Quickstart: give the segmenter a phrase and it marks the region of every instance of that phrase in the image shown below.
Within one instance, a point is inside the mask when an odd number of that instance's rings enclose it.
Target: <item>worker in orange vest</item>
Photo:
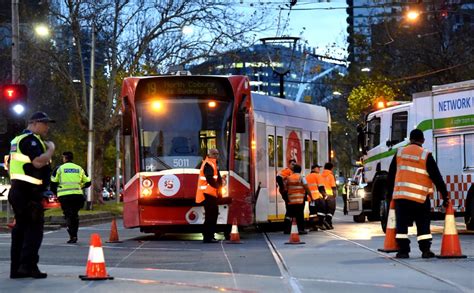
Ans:
[[[431,153],[426,149],[422,147],[424,140],[423,130],[415,129],[410,132],[410,144],[405,147],[399,148],[390,165],[388,177],[388,191],[395,203],[396,227],[396,241],[400,248],[396,256],[398,258],[409,258],[410,246],[410,241],[408,237],[408,227],[415,221],[417,229],[417,237],[419,248],[422,253],[422,258],[432,258],[436,255],[430,250],[431,246],[432,236],[430,230],[430,213],[431,207],[430,198],[433,193],[433,182],[443,199],[443,206],[447,207],[450,201],[446,186],[438,167]]]
[[[293,166],[293,174],[287,177],[285,182],[287,187],[288,193],[288,207],[287,211],[290,218],[295,218],[298,226],[298,230],[300,235],[308,233],[305,231],[304,212],[304,208],[305,204],[306,196],[312,194],[307,184],[305,177],[301,175],[301,166],[297,164]]]
[[[288,191],[286,186],[285,185],[285,181],[287,177],[293,174],[293,169],[296,164],[296,160],[294,159],[290,159],[286,168],[283,169],[277,174],[276,179],[276,183],[277,181],[279,191],[285,203],[285,208],[286,210],[284,222],[284,233],[286,234],[290,234],[291,226],[291,218],[288,214]]]
[[[317,229],[326,230],[324,223],[326,214],[326,206],[324,198],[327,197],[324,186],[324,182],[322,177],[320,173],[320,166],[316,164],[311,167],[311,173],[306,176],[307,184],[311,192],[311,196],[308,197],[309,203],[309,207],[310,217],[309,222],[312,227],[313,231],[319,231]]]
[[[218,164],[217,160],[219,156],[219,151],[214,148],[208,149],[208,155],[201,165],[196,194],[196,203],[204,205],[205,218],[203,230],[203,243],[217,243],[218,241],[213,237],[216,229],[218,214],[218,205],[217,201],[221,194],[221,189],[224,184],[225,186],[225,174],[222,178],[219,172]]]
[[[333,171],[332,171],[334,167],[332,163],[329,162],[324,165],[324,169],[322,175],[323,180],[325,189],[325,200],[326,208],[325,225],[326,229],[333,229],[332,218],[335,212],[336,208],[336,204],[337,190],[335,178]]]

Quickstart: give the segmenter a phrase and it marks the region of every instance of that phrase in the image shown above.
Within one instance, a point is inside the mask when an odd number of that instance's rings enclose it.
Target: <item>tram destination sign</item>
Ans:
[[[226,78],[210,77],[201,77],[197,76],[187,77],[182,76],[176,77],[161,77],[142,79],[137,86],[136,95],[138,99],[145,99],[156,96],[212,96],[216,97],[221,96],[228,96],[231,91],[230,84]]]

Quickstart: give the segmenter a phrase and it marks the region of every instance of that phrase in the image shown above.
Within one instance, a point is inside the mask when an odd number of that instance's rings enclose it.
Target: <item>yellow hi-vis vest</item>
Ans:
[[[10,179],[14,180],[18,180],[30,183],[36,185],[42,185],[43,183],[42,178],[35,177],[35,175],[31,174],[27,174],[24,167],[28,164],[32,164],[30,157],[22,153],[19,146],[22,139],[23,139],[29,135],[33,135],[40,141],[43,152],[46,152],[46,147],[43,141],[40,136],[35,134],[29,133],[25,133],[16,137],[11,141],[10,156],[10,166],[9,164]]]
[[[299,173],[295,173],[287,177],[288,197],[288,203],[289,205],[296,204],[302,204],[304,203],[305,191],[303,184],[301,181],[301,176]]]
[[[411,144],[403,148],[400,148],[397,152],[397,170],[394,187],[393,199],[406,199],[421,203],[425,202],[427,196],[433,193],[433,183],[428,174],[426,167],[427,156],[430,152],[419,145]]]
[[[195,198],[196,203],[200,203],[204,201],[205,199],[204,193],[208,194],[212,196],[217,197],[218,195],[218,190],[210,185],[208,183],[205,176],[204,172],[204,168],[206,164],[206,163],[213,167],[213,177],[216,181],[218,179],[218,175],[217,160],[212,158],[206,157],[206,158],[202,163],[200,170],[197,189],[196,194],[196,200]]]
[[[51,177],[51,182],[58,183],[57,195],[58,197],[73,194],[82,194],[82,188],[84,184],[92,180],[88,177],[87,177],[84,170],[78,165],[71,162],[66,162],[59,167],[56,171],[56,175]]]
[[[321,175],[317,173],[311,173],[306,176],[307,185],[311,192],[311,200],[316,200],[322,198],[322,194],[319,191],[319,186],[324,186]]]

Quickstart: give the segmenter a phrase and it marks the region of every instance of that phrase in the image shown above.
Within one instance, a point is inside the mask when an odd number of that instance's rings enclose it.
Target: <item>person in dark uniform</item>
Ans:
[[[214,236],[216,228],[218,215],[218,206],[217,201],[221,194],[221,189],[225,182],[226,176],[221,177],[218,166],[217,160],[219,156],[219,151],[214,148],[208,150],[208,155],[201,165],[197,191],[196,194],[196,203],[203,203],[204,207],[205,215],[203,234],[203,243],[217,243],[218,241],[214,239]]]
[[[280,193],[285,203],[285,207],[286,213],[285,211],[284,226],[284,234],[290,234],[291,226],[291,218],[288,213],[288,192],[287,188],[285,184],[285,181],[287,177],[293,174],[293,169],[296,164],[297,163],[295,159],[290,159],[286,168],[282,169],[277,175],[276,178],[276,182],[278,186],[279,193]]]
[[[405,147],[399,148],[393,158],[389,168],[388,181],[388,192],[395,201],[396,229],[396,241],[400,248],[396,256],[398,258],[409,258],[410,246],[410,241],[408,237],[408,227],[415,221],[417,229],[417,237],[419,248],[422,253],[422,258],[432,258],[436,256],[430,249],[432,240],[432,236],[430,230],[430,212],[431,208],[430,197],[433,192],[433,183],[443,198],[443,206],[447,207],[450,201],[446,186],[431,152],[422,147],[424,140],[423,130],[415,129],[410,132],[410,144]]]
[[[44,213],[42,202],[42,195],[47,189],[46,182],[51,173],[50,162],[56,147],[53,142],[44,140],[48,132],[50,123],[55,121],[49,118],[45,112],[35,112],[29,120],[27,128],[11,142],[9,171],[11,182],[11,187],[8,198],[14,212],[16,223],[12,230],[11,241],[11,259],[10,278],[23,278],[27,277],[40,278],[46,278],[47,274],[40,271],[38,267],[39,257],[38,253],[43,239]]]
[[[73,158],[73,153],[68,151],[62,154],[63,164],[54,170],[51,179],[51,189],[58,197],[66,222],[68,228],[67,230],[70,238],[67,243],[72,244],[77,243],[78,239],[79,216],[78,213],[80,209],[84,206],[85,198],[82,190],[89,187],[91,184],[91,180],[81,166],[78,165],[72,162]]]

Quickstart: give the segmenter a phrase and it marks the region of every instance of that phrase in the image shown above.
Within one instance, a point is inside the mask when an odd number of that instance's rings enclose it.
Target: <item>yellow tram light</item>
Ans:
[[[215,108],[217,105],[216,101],[212,101],[208,102],[209,109],[210,108]]]

